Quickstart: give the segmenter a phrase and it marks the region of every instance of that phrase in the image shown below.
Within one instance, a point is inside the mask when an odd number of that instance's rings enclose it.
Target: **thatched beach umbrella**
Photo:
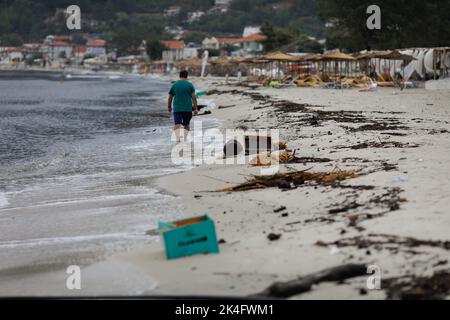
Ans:
[[[265,70],[267,65],[267,64],[271,62],[271,61],[261,58],[249,58],[249,62],[251,66],[252,74],[255,75],[257,66],[259,66],[260,69],[264,67]]]
[[[316,54],[305,54],[307,55],[293,56],[291,64],[291,68],[296,76],[299,73],[308,73],[308,74],[312,73],[310,71],[311,67],[316,60],[320,55]],[[299,71],[303,71],[304,72],[297,72]],[[308,71],[306,72],[304,71],[306,70]]]
[[[351,55],[339,52],[334,52],[330,53],[327,53],[319,56],[315,58],[315,61],[321,62],[324,67],[323,70],[330,70],[330,68],[328,68],[329,62],[334,63],[334,75],[340,75],[341,65],[341,63],[345,63],[346,67],[346,73],[348,73],[348,63],[357,61],[357,59]]]
[[[364,67],[364,73],[366,76],[370,76],[371,72],[370,67],[370,61],[378,56],[378,55],[387,54],[391,51],[366,51],[368,52],[360,53],[356,54],[355,57],[358,61],[361,68],[361,65],[365,66]]]
[[[393,51],[387,52],[374,54],[373,57],[376,58],[384,59],[389,60],[396,60],[409,61],[418,60],[412,56],[400,53],[400,52],[395,50]]]
[[[291,55],[281,52],[273,52],[264,56],[264,59],[272,62],[276,62],[277,66],[277,75],[279,78],[280,74],[281,68],[281,63],[288,63],[295,61],[295,57]]]

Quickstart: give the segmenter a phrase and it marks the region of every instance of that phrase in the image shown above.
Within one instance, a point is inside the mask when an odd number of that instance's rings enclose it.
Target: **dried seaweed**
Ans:
[[[257,189],[273,188],[274,187],[287,188],[293,184],[295,186],[301,185],[308,181],[323,185],[331,185],[337,182],[357,177],[362,174],[354,171],[345,171],[319,172],[312,173],[307,171],[310,169],[307,170],[277,174],[265,176],[253,176],[253,178],[243,183],[233,187],[220,190],[218,192],[235,192],[252,190]]]
[[[322,246],[327,246],[334,245],[340,247],[347,247],[351,246],[356,247],[362,249],[368,248],[372,246],[376,246],[380,248],[384,245],[389,245],[394,244],[400,246],[411,248],[422,246],[438,247],[446,250],[450,250],[450,241],[430,240],[422,240],[411,237],[402,237],[394,235],[380,234],[369,234],[366,236],[357,236],[350,238],[345,238],[332,242],[328,242],[318,241],[315,245]],[[387,249],[394,250],[394,247],[387,247]]]
[[[397,124],[392,123],[388,123],[376,122],[377,123],[368,124],[355,128],[343,127],[346,129],[352,132],[365,131],[374,131],[403,130],[407,130],[410,128],[409,127]]]
[[[420,146],[416,144],[415,144],[396,142],[395,141],[377,142],[372,141],[370,142],[365,142],[350,146],[337,146],[336,149],[347,149],[347,148],[355,150],[370,148],[416,148]]]
[[[320,163],[331,162],[332,160],[328,158],[324,158],[306,157],[294,157],[287,162],[289,163]]]
[[[444,271],[436,272],[430,277],[422,277],[412,276],[386,279],[382,281],[382,288],[386,289],[387,294],[386,299],[403,300],[437,300],[446,299],[450,293],[450,271]]]

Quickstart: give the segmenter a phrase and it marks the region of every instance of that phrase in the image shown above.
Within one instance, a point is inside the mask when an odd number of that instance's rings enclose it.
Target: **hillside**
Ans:
[[[205,16],[191,28],[199,30],[213,30],[218,33],[232,33],[239,34],[246,25],[261,25],[265,20],[278,27],[284,27],[314,36],[323,36],[324,32],[324,23],[318,19],[319,11],[317,0],[286,0],[282,1],[272,0],[235,0],[231,2],[229,9],[226,13],[214,13]]]
[[[246,25],[258,25],[265,21],[269,21],[276,26],[293,28],[312,35],[319,35],[323,33],[323,25],[318,18],[317,0],[233,0],[229,5],[228,11],[222,12],[223,6],[216,6],[215,0],[98,0],[94,1],[84,0],[76,1],[82,11],[82,32],[103,33],[112,38],[116,35],[126,31],[158,37],[168,37],[164,33],[165,27],[180,27],[193,33],[208,34],[240,34]],[[65,34],[70,33],[65,26],[65,19],[63,9],[75,2],[71,0],[0,0],[0,42],[4,45],[14,45],[21,42],[38,41],[48,34]],[[204,15],[188,23],[189,13],[200,11]],[[168,14],[166,9],[178,7],[174,14]]]

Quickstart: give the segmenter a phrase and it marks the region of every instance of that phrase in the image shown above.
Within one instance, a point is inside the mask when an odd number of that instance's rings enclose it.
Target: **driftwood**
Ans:
[[[306,292],[311,290],[312,286],[319,283],[324,282],[339,281],[355,277],[362,276],[367,274],[367,267],[363,264],[347,264],[340,266],[334,267],[317,272],[298,279],[286,282],[276,282],[263,291],[259,293],[252,295],[254,297],[277,298],[286,298]]]
[[[227,106],[219,106],[218,109],[224,109],[229,108],[236,107],[236,105],[229,105]]]

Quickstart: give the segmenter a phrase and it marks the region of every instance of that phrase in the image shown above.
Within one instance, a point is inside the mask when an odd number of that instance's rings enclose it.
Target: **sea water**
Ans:
[[[155,240],[145,233],[161,220],[176,218],[179,212],[172,195],[161,192],[155,187],[155,177],[189,169],[189,167],[173,165],[170,159],[171,141],[171,120],[166,108],[166,98],[170,83],[142,76],[87,74],[80,75],[43,72],[0,72],[0,278],[62,269],[71,264],[89,265],[112,254],[140,246]]]

